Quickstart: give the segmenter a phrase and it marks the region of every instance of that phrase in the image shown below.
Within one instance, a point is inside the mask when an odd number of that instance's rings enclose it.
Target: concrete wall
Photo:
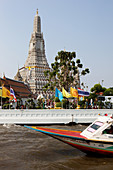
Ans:
[[[113,114],[113,110],[111,109],[77,109],[79,110],[73,109],[58,109],[60,110],[55,109],[51,110],[47,109],[38,110],[38,109],[31,110],[25,109],[27,110],[0,110],[0,124],[13,124],[11,123],[18,124],[63,124],[61,123],[66,124],[70,122],[81,123],[90,123],[94,121],[99,115],[99,114],[103,115],[107,113],[109,115]]]

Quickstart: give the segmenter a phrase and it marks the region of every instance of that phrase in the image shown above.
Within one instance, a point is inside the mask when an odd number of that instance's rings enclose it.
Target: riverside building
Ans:
[[[46,97],[50,97],[52,96],[52,92],[48,91],[45,93],[42,87],[47,84],[47,79],[44,75],[44,71],[49,70],[50,70],[49,63],[48,65],[47,59],[45,53],[45,45],[44,41],[43,34],[41,31],[41,19],[38,13],[38,9],[34,18],[34,21],[33,32],[31,35],[31,37],[29,45],[29,50],[27,59],[24,66],[22,68],[18,69],[18,71],[15,77],[14,78],[15,80],[22,81],[28,84],[29,87],[33,94],[34,94],[37,96],[42,95]]]

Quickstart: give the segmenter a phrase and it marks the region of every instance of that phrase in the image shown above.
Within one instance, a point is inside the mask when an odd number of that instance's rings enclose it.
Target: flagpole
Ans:
[[[55,108],[55,96],[54,98],[54,110]]]
[[[55,97],[54,97],[54,109],[55,109]],[[55,90],[54,90],[54,94],[55,94]],[[54,95],[55,96],[55,95]]]
[[[10,109],[10,97],[9,99],[9,111]]]
[[[77,97],[77,108],[78,110],[78,105],[79,97]]]
[[[55,108],[55,95],[54,96],[54,110]],[[54,89],[54,94],[55,94],[55,90]]]
[[[1,96],[1,110],[2,108],[2,94]]]
[[[10,96],[9,98],[9,110],[10,108]],[[10,88],[11,88],[11,87],[10,86]]]
[[[1,110],[2,108],[2,94],[1,96]]]
[[[62,102],[62,110],[63,108],[63,100]]]

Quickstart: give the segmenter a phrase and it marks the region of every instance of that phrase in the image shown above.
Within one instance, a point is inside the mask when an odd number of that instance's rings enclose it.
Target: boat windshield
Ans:
[[[89,131],[93,133],[94,132],[100,128],[104,123],[102,122],[98,122],[100,121],[96,122],[87,129]]]
[[[111,126],[104,130],[103,133],[104,134],[112,134],[113,136],[113,125],[111,125]]]

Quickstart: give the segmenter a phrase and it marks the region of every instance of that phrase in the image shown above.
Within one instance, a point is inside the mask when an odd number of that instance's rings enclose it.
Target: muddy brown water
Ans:
[[[113,170],[113,158],[101,157],[90,156],[82,152],[77,149],[70,146],[55,139],[41,133],[26,128],[22,126],[13,125],[7,126],[0,125],[0,170]],[[78,130],[82,130],[87,126],[79,125],[69,126],[61,125],[54,126],[50,126],[48,127],[66,129]]]

